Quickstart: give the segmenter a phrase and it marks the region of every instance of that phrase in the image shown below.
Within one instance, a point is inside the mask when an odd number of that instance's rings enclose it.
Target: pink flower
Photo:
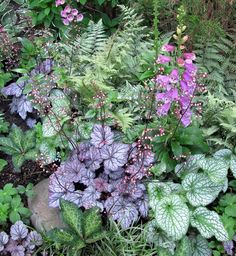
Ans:
[[[70,13],[67,17],[67,20],[70,22],[72,22],[74,18],[75,17],[71,14]]]
[[[69,20],[66,18],[67,19],[63,19],[63,24],[67,26],[68,25],[70,24]]]
[[[76,17],[77,22],[78,22],[82,21],[84,17],[83,14],[78,14]]]
[[[156,61],[157,64],[163,64],[167,63],[171,61],[171,57],[170,57],[163,55],[159,55],[158,59]]]
[[[64,10],[66,13],[70,13],[71,12],[71,8],[70,5],[67,5]]]
[[[169,52],[173,52],[175,50],[175,46],[168,44],[164,45],[163,45],[161,49],[163,51]]]
[[[177,83],[179,79],[179,73],[177,69],[173,69],[170,74],[172,84],[173,83]]]
[[[56,3],[55,4],[57,8],[59,6],[65,4],[65,0],[56,0]]]
[[[170,108],[171,104],[172,103],[166,103],[157,108],[157,115],[159,116],[163,116],[167,115],[168,112]]]
[[[67,18],[67,14],[64,9],[63,11],[62,9],[61,13],[61,17],[66,18]]]
[[[191,123],[191,117],[192,113],[190,109],[188,109],[185,113],[184,111],[183,117],[182,115],[181,121],[184,126],[185,127],[189,126]]]
[[[72,9],[71,14],[75,16],[77,16],[78,12],[78,10],[76,9]]]
[[[193,53],[184,53],[183,56],[185,60],[192,60],[192,61],[196,59],[196,55]]]
[[[181,67],[183,67],[185,63],[184,59],[180,58],[177,58],[177,64]]]

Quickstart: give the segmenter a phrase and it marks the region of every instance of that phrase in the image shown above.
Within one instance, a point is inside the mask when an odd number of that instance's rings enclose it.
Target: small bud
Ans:
[[[174,33],[173,38],[176,40],[178,40],[178,36],[175,34]]]
[[[180,28],[178,26],[177,28],[177,33],[179,36],[182,32]]]
[[[182,38],[181,42],[182,40],[182,44],[186,42],[188,39],[189,38],[188,35],[186,35]]]

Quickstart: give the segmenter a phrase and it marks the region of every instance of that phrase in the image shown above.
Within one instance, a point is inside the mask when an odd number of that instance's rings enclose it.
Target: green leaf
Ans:
[[[28,208],[24,207],[22,207],[18,209],[18,214],[19,212],[21,216],[26,217],[30,217],[31,213],[31,212]]]
[[[87,3],[87,0],[79,0],[79,2],[83,5]]]
[[[21,201],[21,197],[18,195],[17,195],[13,197],[11,201],[11,206],[13,209],[17,209],[21,204],[22,202]]]
[[[82,239],[83,237],[83,214],[80,208],[73,203],[69,202],[65,200],[61,199],[60,201],[60,205],[61,207],[63,219],[68,226]]]
[[[6,222],[8,218],[9,210],[10,207],[8,203],[5,204],[1,203],[0,204],[0,223],[4,223]]]
[[[13,155],[14,154],[20,153],[20,150],[17,148],[15,146],[10,138],[2,137],[0,137],[0,150],[4,152],[9,155]]]
[[[189,225],[189,221],[190,217],[189,210],[186,204],[182,201],[180,197],[176,195],[172,195],[162,199],[157,203],[155,211],[155,216],[158,226],[166,232],[168,236],[172,236],[174,240],[178,240],[182,238],[186,233],[188,229]]]
[[[33,150],[28,150],[30,151],[26,152],[24,156],[25,160],[35,160],[37,158],[38,154],[38,150],[36,149],[31,149]]]
[[[86,239],[86,243],[94,243],[104,238],[106,233],[104,232],[98,231],[100,232],[94,233],[91,235]]]
[[[97,0],[98,4],[101,5],[106,1],[104,0]]]
[[[95,234],[100,232],[101,234],[102,222],[101,217],[99,213],[99,210],[95,208],[91,208],[91,209],[85,211],[84,214],[84,220],[83,224],[84,228],[84,235],[85,239],[87,238],[91,238],[91,236]]]
[[[236,204],[232,204],[234,205],[229,205],[225,208],[225,212],[228,216],[233,217],[235,217],[236,219]]]
[[[12,161],[15,168],[16,173],[17,172],[21,170],[20,169],[23,164],[25,160],[24,155],[22,155],[18,154],[20,155],[15,155],[12,157]]]
[[[199,235],[195,238],[191,239],[191,241],[193,253],[191,256],[210,256],[212,255],[212,251],[209,247],[208,245],[208,241],[200,235]]]
[[[0,159],[0,173],[2,171],[7,164],[7,161],[3,160],[5,159]]]
[[[21,220],[20,214],[18,212],[14,211],[12,211],[11,213],[10,211],[9,217],[10,221],[14,224],[15,222]]]
[[[212,211],[210,211],[206,208],[204,207],[200,207],[195,210],[191,216],[191,224],[192,226],[197,228],[202,236],[206,238],[210,238],[213,236],[215,236],[217,240],[221,241],[225,241],[229,240],[227,232],[224,227],[221,221],[219,216],[216,212]]]
[[[20,128],[16,126],[12,126],[11,133],[10,131],[9,137],[12,141],[13,142],[15,147],[16,147],[22,152],[24,151],[23,142],[24,134]]]
[[[182,182],[183,189],[187,192],[186,196],[191,205],[196,206],[205,206],[209,204],[215,200],[221,190],[223,186],[212,182],[208,177],[207,175],[202,173],[198,174],[194,173],[191,173],[186,176]]]
[[[62,126],[60,122],[55,116],[51,115],[44,117],[43,120],[43,124],[42,129],[44,138],[45,137],[51,137],[55,135],[61,130]]]
[[[183,151],[182,152],[182,147],[178,141],[171,141],[171,145],[172,151],[174,155],[174,156],[178,156],[182,155]]]
[[[60,229],[57,228],[50,230],[48,233],[49,238],[53,240],[53,241],[62,245],[65,245],[74,243],[75,238],[74,234],[70,231],[65,229]]]
[[[223,184],[227,176],[228,171],[228,167],[225,161],[217,159],[214,159],[207,158],[199,160],[199,167],[203,170],[204,170],[212,182],[219,183]]]
[[[177,247],[176,251],[174,255],[177,256],[188,256],[192,255],[192,250],[191,243],[188,237],[186,235],[184,238],[183,237]]]

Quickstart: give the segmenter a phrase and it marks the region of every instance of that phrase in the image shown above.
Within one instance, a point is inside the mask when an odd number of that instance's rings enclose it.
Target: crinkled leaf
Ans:
[[[6,96],[13,96],[20,97],[22,95],[22,91],[25,85],[25,83],[24,82],[20,82],[18,83],[12,83],[9,85],[1,89],[1,93]]]
[[[4,250],[4,246],[8,243],[9,239],[9,236],[3,231],[1,232],[0,233],[0,252]]]
[[[104,166],[105,168],[110,170],[115,171],[120,167],[122,167],[127,161],[127,154],[129,149],[129,145],[121,143],[113,143],[112,145],[108,146],[109,145],[104,146],[101,150],[101,156],[104,160]]]
[[[21,221],[17,221],[14,225],[12,225],[10,230],[11,238],[14,240],[18,240],[26,238],[28,234],[28,230],[25,224]]]
[[[212,182],[219,183],[224,183],[225,179],[226,179],[228,170],[228,166],[226,162],[222,160],[218,159],[206,159],[208,158],[199,160],[199,167],[204,170]]]
[[[195,206],[200,206],[200,205],[204,206],[209,204],[215,200],[221,190],[223,185],[221,185],[214,183],[210,180],[206,174],[200,173],[199,174],[195,173],[191,173],[186,176],[182,182],[182,185],[184,189],[187,193],[186,194],[187,198],[192,205]]]
[[[229,162],[231,158],[232,152],[231,150],[227,149],[222,149],[220,150],[214,153],[216,154],[212,155],[215,157],[213,158],[224,160],[227,162]]]
[[[114,135],[109,126],[99,125],[101,124],[96,124],[95,126],[94,124],[93,130],[91,134],[91,142],[94,146],[98,148],[102,148],[105,145],[111,145],[113,142],[114,141],[113,137]]]
[[[16,98],[18,97],[13,97],[12,103],[10,105],[11,113],[17,112],[21,117],[21,118],[25,120],[27,116],[27,112],[32,113],[33,111],[33,107],[31,103],[27,98],[25,95],[20,96],[22,97]]]
[[[193,252],[192,256],[210,256],[212,255],[212,251],[209,247],[208,245],[208,241],[203,237],[200,235],[199,235],[195,238],[191,239],[191,241]]]
[[[171,195],[160,200],[156,205],[155,212],[155,216],[157,223],[160,227],[162,229],[168,234],[166,235],[173,237],[174,240],[178,240],[182,238],[186,233],[188,229],[190,216],[189,215],[189,210],[186,204],[182,201],[180,197],[176,195]]]
[[[197,228],[202,236],[206,238],[210,238],[213,236],[215,236],[217,240],[222,241],[227,241],[228,239],[228,235],[221,221],[219,216],[216,212],[212,211],[210,211],[204,207],[198,207],[193,213],[191,216],[191,224],[192,226]]]

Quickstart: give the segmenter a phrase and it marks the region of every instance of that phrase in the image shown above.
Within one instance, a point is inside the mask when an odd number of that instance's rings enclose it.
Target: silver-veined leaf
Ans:
[[[215,183],[210,180],[206,174],[200,173],[199,174],[195,173],[189,173],[184,179],[182,183],[182,185],[184,189],[187,193],[186,192],[186,196],[191,205],[196,206],[205,206],[209,204],[214,201],[216,197],[217,197],[223,186]]]
[[[172,236],[174,240],[178,240],[182,238],[186,233],[188,229],[190,217],[189,210],[186,204],[182,201],[180,197],[176,195],[172,195],[162,199],[157,203],[155,211],[155,216],[158,226],[166,232],[168,236]]]
[[[191,224],[192,226],[197,228],[202,236],[206,238],[210,238],[213,236],[215,236],[217,240],[221,241],[225,241],[229,240],[227,232],[224,227],[221,221],[219,216],[216,212],[208,210],[207,208],[203,207],[198,207],[193,213],[191,216]]]
[[[177,247],[176,251],[174,255],[177,256],[188,256],[192,255],[192,248],[190,240],[187,236],[186,236],[182,238]]]
[[[209,247],[208,245],[208,241],[203,237],[200,235],[199,235],[195,238],[191,239],[192,249],[192,256],[210,256],[212,255],[212,251]]]
[[[227,176],[228,167],[227,163],[223,160],[217,159],[211,158],[213,159],[206,159],[208,158],[199,160],[199,167],[204,170],[212,182],[219,183],[224,183],[225,180]]]

